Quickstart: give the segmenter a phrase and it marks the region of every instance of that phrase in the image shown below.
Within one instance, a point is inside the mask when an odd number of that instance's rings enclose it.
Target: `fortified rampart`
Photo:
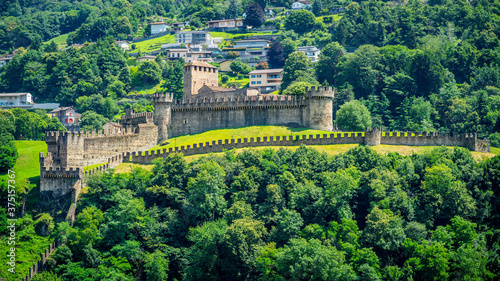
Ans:
[[[68,132],[46,132],[46,141],[50,155],[50,160],[44,159],[44,161],[50,161],[50,165],[45,166],[62,167],[81,167],[87,165],[99,164],[105,162],[108,158],[124,152],[144,149],[152,147],[156,145],[157,137],[157,127],[153,123],[139,124],[135,127],[129,126],[120,131],[116,131]]]
[[[136,126],[140,124],[149,123],[153,123],[154,113],[150,112],[134,113],[132,109],[127,109],[125,115],[122,116],[120,122],[122,126]]]
[[[294,127],[307,127],[320,130],[331,131],[333,127],[333,106],[334,90],[330,87],[321,87],[317,88],[307,88],[305,97],[271,95],[238,97],[216,98],[194,98],[174,101],[171,94],[156,93],[153,97],[155,105],[155,123],[159,128],[159,142],[175,136],[198,133],[210,130],[223,128],[260,125],[282,125]]]
[[[225,150],[250,147],[273,146],[298,146],[302,144],[309,145],[357,144],[374,145],[386,144],[391,145],[430,146],[461,146],[466,147],[474,151],[485,152],[489,152],[489,140],[477,140],[476,134],[467,134],[455,135],[436,133],[404,132],[398,133],[386,133],[383,137],[381,131],[371,131],[367,130],[364,134],[360,133],[350,133],[322,134],[303,136],[284,136],[229,139],[208,142],[166,149],[162,149],[144,152],[140,151],[132,153],[124,153],[123,162],[131,162],[144,164],[148,164],[157,158],[164,158],[173,153],[182,153],[187,156],[190,155],[221,152]]]

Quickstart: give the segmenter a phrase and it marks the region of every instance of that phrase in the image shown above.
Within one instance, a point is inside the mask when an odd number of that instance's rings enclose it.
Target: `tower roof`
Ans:
[[[213,68],[217,69],[218,68],[214,66],[205,62],[199,61],[193,61],[189,63],[184,66],[185,67],[193,66],[197,66],[204,67]]]

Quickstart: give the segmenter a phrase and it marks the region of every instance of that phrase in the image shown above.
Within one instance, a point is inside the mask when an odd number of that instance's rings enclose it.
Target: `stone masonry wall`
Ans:
[[[193,65],[189,66],[184,66],[184,87],[183,94],[185,98],[197,95],[200,88],[205,85],[212,86],[218,86],[218,68],[205,67]]]
[[[157,143],[157,127],[152,124],[139,124],[134,134],[114,135],[97,135],[93,137],[84,138],[84,156],[79,166],[86,166],[105,162],[108,158],[123,152],[130,151],[139,150],[152,147]]]
[[[278,96],[274,97],[254,97],[227,98],[213,99],[200,99],[177,101],[174,102],[171,108],[171,119],[168,128],[168,138],[185,134],[193,134],[215,129],[246,126],[263,125],[285,125],[294,127],[306,125],[305,116],[305,108],[306,104],[303,99],[297,99],[293,97]]]
[[[145,164],[151,163],[154,158],[165,158],[172,153],[182,153],[185,155],[191,155],[220,152],[236,148],[240,148],[266,146],[298,146],[302,144],[309,145],[357,144],[361,144],[372,145],[367,143],[369,140],[361,133],[338,133],[337,135],[333,134],[311,135],[301,137],[297,136],[290,136],[264,137],[224,140],[214,141],[179,147],[145,152],[140,151],[133,153],[124,153],[123,162],[131,162]],[[475,151],[487,152],[484,148],[489,146],[489,141],[481,141],[475,140],[473,134],[464,134],[451,136],[447,134],[424,134],[416,132],[403,132],[398,135],[396,132],[392,134],[388,133],[383,137],[377,138],[382,142],[378,144],[421,146],[463,146]],[[474,150],[479,147],[481,150]]]

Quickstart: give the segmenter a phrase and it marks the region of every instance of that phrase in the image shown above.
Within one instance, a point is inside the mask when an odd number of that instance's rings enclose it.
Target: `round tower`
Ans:
[[[307,127],[314,129],[328,131],[333,131],[333,107],[334,89],[331,87],[312,87],[306,89],[305,97],[307,106],[307,110],[306,123]]]
[[[171,107],[173,100],[173,94],[169,93],[155,93],[153,96],[154,107],[155,107],[154,123],[158,128],[158,144],[168,139],[168,126],[170,125],[171,113]]]

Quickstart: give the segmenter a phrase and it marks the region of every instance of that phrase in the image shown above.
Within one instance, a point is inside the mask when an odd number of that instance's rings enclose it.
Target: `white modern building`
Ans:
[[[6,65],[13,57],[14,56],[6,56],[4,57],[0,57],[0,67],[2,67]]]
[[[28,108],[32,107],[33,103],[32,95],[29,93],[0,93],[0,107],[3,108],[13,108],[17,107],[24,108]]]
[[[166,23],[162,22],[157,22],[155,23],[150,23],[151,29],[151,35],[153,35],[170,30],[171,26]]]
[[[218,38],[212,38],[208,32],[204,31],[183,31],[185,32],[180,32],[176,33],[176,42],[179,43],[185,43],[185,44],[190,46],[199,45],[206,45],[210,47],[217,47],[217,44],[221,43],[222,39],[223,38],[216,37]]]
[[[269,46],[269,41],[256,39],[257,40],[241,40],[234,43],[234,48],[238,48],[257,49],[262,49]]]
[[[129,43],[126,41],[115,41],[116,45],[120,48],[125,51],[129,51],[130,50]]]
[[[311,62],[315,62],[318,61],[319,57],[321,51],[315,46],[306,46],[302,47],[298,47],[297,50],[297,51],[302,52],[308,57]]]
[[[294,10],[307,9],[311,7],[312,3],[312,2],[305,0],[300,0],[296,2],[293,2],[292,5],[292,10]]]

